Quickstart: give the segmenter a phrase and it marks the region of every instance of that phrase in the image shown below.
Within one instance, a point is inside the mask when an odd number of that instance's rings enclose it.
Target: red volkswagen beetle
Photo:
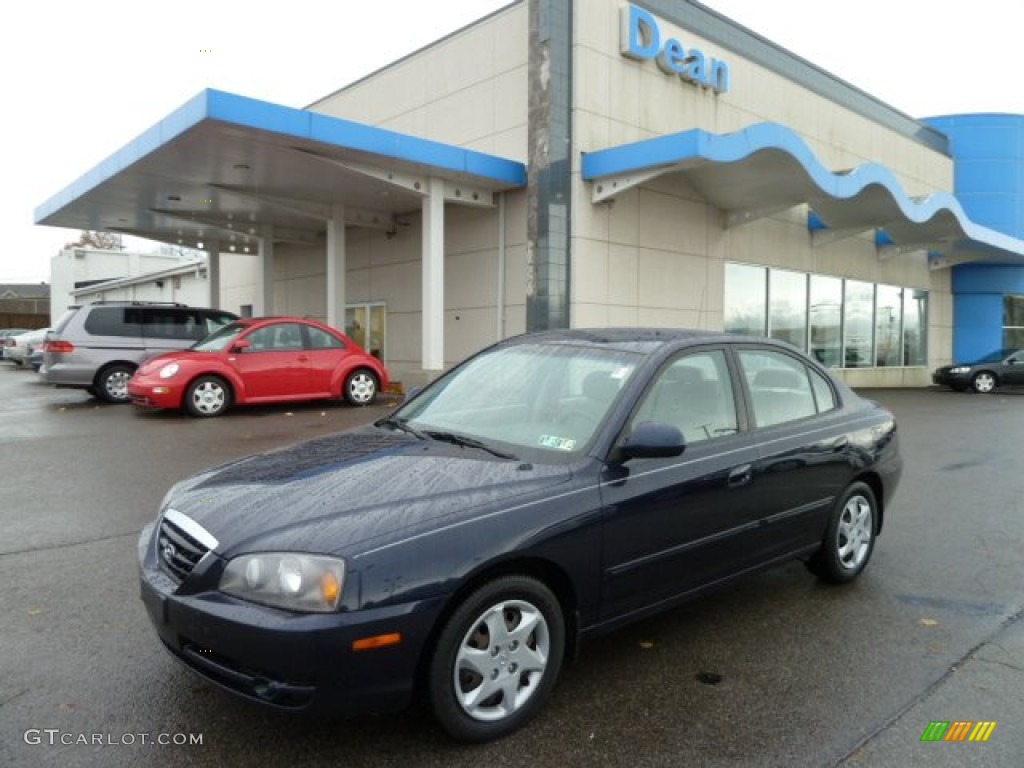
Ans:
[[[128,393],[133,403],[142,406],[160,408],[184,408],[193,415],[203,417],[217,416],[233,405],[333,398],[343,398],[353,405],[367,405],[373,402],[380,390],[389,384],[385,366],[341,332],[322,323],[297,317],[242,318],[225,326],[189,349],[166,353],[145,362],[128,382]]]

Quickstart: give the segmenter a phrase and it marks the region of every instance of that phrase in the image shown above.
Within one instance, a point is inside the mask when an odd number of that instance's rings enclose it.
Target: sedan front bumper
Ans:
[[[421,653],[443,605],[444,597],[366,610],[320,614],[303,614],[257,605],[208,588],[188,594],[192,576],[179,586],[161,570],[156,556],[152,528],[146,528],[140,540],[141,599],[162,642],[176,658],[203,678],[237,695],[274,708],[316,714],[344,715],[401,710],[410,704]],[[400,633],[401,643],[362,651],[353,649],[357,639]],[[220,571],[219,562],[205,572]]]

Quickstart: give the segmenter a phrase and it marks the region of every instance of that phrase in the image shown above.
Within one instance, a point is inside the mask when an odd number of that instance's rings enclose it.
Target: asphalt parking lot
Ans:
[[[55,390],[3,362],[0,378],[0,766],[212,766],[231,765],[462,766],[862,766],[955,765],[1020,766],[1024,761],[1024,459],[1024,392],[978,396],[934,390],[871,392],[898,415],[905,465],[905,475],[868,570],[856,584],[841,588],[820,585],[796,562],[587,644],[577,662],[567,667],[547,709],[526,729],[498,743],[469,747],[452,744],[422,711],[321,724],[267,712],[215,690],[175,662],[159,645],[138,599],[135,540],[173,481],[211,464],[362,423],[386,413],[385,405],[360,410],[333,403],[236,410],[215,421],[100,404],[78,391]],[[932,720],[997,721],[987,743],[921,743],[922,732]]]

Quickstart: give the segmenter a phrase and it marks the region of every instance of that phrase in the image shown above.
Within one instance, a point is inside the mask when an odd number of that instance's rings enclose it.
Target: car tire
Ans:
[[[489,581],[467,597],[456,609],[444,626],[433,649],[428,668],[428,696],[434,716],[445,731],[460,741],[480,742],[502,737],[520,728],[538,712],[555,684],[561,664],[565,645],[565,624],[558,598],[541,582],[528,576],[512,575]]]
[[[820,550],[808,562],[809,569],[823,580],[835,583],[847,583],[857,578],[867,565],[873,551],[878,525],[878,508],[875,494],[866,483],[859,481],[850,484],[839,499],[830,519]]]
[[[127,403],[130,399],[127,388],[128,382],[136,370],[134,366],[122,363],[116,363],[103,368],[97,376],[94,389],[98,397],[107,402],[117,404]]]
[[[218,376],[206,375],[195,379],[186,390],[183,404],[188,413],[197,417],[209,418],[222,415],[230,406],[232,399],[232,393],[229,385]]]
[[[347,376],[344,383],[343,390],[344,399],[350,404],[356,406],[366,406],[372,404],[377,396],[379,385],[376,375],[367,369],[358,369]]]
[[[996,388],[997,384],[996,376],[992,373],[988,371],[980,371],[974,375],[971,381],[971,387],[974,392],[980,394],[989,394]]]

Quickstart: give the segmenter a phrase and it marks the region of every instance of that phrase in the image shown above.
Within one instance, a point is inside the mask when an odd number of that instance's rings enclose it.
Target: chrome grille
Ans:
[[[161,519],[157,544],[159,561],[163,569],[176,583],[180,583],[187,577],[210,550],[217,546],[217,541],[200,526],[189,518],[169,508]]]

